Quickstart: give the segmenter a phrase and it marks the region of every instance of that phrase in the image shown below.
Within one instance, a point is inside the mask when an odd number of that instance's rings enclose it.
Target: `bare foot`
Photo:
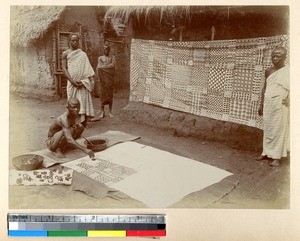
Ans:
[[[255,158],[256,161],[261,161],[268,158],[266,157],[268,156],[261,155],[260,156]]]
[[[55,150],[57,151],[52,151],[52,153],[55,157],[60,158],[65,158],[66,157],[60,149]]]
[[[280,165],[280,160],[276,159],[274,159],[272,163],[268,164],[271,166],[275,167],[279,167]]]
[[[88,123],[87,125],[87,121],[84,121],[80,123],[85,127],[83,128],[89,128]]]
[[[111,113],[109,113],[110,118],[111,117],[113,117],[115,116]]]
[[[104,112],[101,113],[99,118],[104,118],[105,116]]]
[[[99,117],[95,117],[91,119],[88,121],[93,122],[100,121],[102,119]]]

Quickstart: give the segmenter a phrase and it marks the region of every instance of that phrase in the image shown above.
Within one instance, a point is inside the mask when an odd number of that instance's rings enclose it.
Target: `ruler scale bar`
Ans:
[[[165,224],[165,215],[108,215],[54,215],[32,214],[8,214],[8,222],[65,222],[96,222],[101,223],[99,222],[108,223],[106,222],[115,223],[160,223]]]
[[[59,214],[55,214],[51,215],[47,214],[8,214],[7,218],[8,224],[8,236],[33,237],[37,236],[42,237],[48,236],[51,237],[58,236],[107,237],[145,236],[151,237],[166,236],[166,220],[165,215],[161,214],[131,215],[81,215]]]

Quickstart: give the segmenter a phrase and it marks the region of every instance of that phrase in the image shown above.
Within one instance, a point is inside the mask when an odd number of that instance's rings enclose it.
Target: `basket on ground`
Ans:
[[[17,156],[13,158],[12,157],[12,162],[15,168],[19,170],[28,171],[39,169],[42,165],[44,158],[42,156],[34,154],[25,154],[23,155]]]

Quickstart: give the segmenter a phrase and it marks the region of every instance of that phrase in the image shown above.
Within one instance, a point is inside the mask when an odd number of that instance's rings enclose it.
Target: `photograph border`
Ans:
[[[1,149],[0,158],[1,168],[0,183],[2,183],[3,191],[4,195],[1,199],[0,214],[0,240],[8,240],[7,233],[7,222],[6,218],[8,213],[37,213],[96,214],[151,214],[155,213],[162,214],[166,214],[167,220],[167,235],[163,240],[218,240],[227,241],[242,240],[246,241],[255,240],[268,240],[273,241],[288,240],[295,241],[299,240],[300,236],[299,224],[300,220],[300,180],[299,176],[300,170],[299,152],[298,143],[300,143],[300,130],[297,124],[299,121],[300,111],[297,105],[300,91],[299,72],[297,69],[299,65],[299,41],[300,37],[299,28],[299,16],[300,4],[296,1],[216,1],[213,4],[220,5],[244,5],[248,3],[252,5],[290,5],[290,56],[291,78],[291,150],[290,175],[291,179],[290,184],[290,208],[286,210],[226,209],[118,209],[92,210],[74,210],[68,209],[64,210],[10,210],[8,207],[8,165],[9,107],[9,51],[10,47],[9,20],[5,23],[4,19],[10,19],[9,11],[10,5],[40,5],[40,1],[5,1],[1,11],[3,18],[1,25],[1,38],[3,46],[0,50],[0,55],[2,59],[0,69],[1,77],[1,115],[0,124],[3,128],[0,143]],[[49,5],[61,5],[62,1],[46,1],[42,4]],[[81,5],[80,1],[67,1],[65,5]],[[87,1],[83,5],[99,5],[94,1]],[[193,1],[179,2],[185,5],[193,5]],[[153,5],[161,5],[162,3],[158,1],[153,1]],[[118,5],[118,2],[114,1],[108,5]],[[176,4],[175,2],[168,1],[163,4]],[[210,5],[207,0],[200,5]],[[72,240],[82,240],[82,238],[72,238]],[[144,240],[144,238],[134,238],[134,240]],[[58,241],[65,240],[65,238],[57,238]],[[31,238],[22,238],[22,240],[31,240]],[[121,238],[118,240],[129,240],[125,239]],[[141,5],[140,1],[137,5]]]

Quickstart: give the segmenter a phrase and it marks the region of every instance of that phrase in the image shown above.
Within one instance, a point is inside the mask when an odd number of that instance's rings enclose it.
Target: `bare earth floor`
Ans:
[[[117,130],[141,137],[141,140],[149,145],[175,153],[231,172],[239,178],[239,184],[224,197],[208,206],[207,208],[256,209],[284,209],[289,208],[290,188],[290,168],[289,161],[284,162],[280,168],[269,167],[267,161],[259,162],[253,160],[259,153],[228,148],[227,143],[217,143],[205,141],[189,137],[179,137],[168,131],[122,120],[117,116],[128,103],[128,96],[123,90],[115,94],[113,114],[113,118],[107,117],[97,122],[90,123],[90,127],[83,132],[86,137],[112,130]],[[57,116],[66,110],[66,99],[53,102],[44,102],[36,100],[23,99],[18,97],[11,97],[10,104],[10,158],[28,152],[45,149],[45,139],[47,135],[49,125],[53,117]],[[145,208],[144,204],[127,196],[121,200],[106,197],[102,199],[96,199],[82,192],[72,191],[63,185],[37,187],[33,186],[9,186],[9,209],[44,208],[77,208],[81,209],[90,208]],[[186,197],[174,207],[199,208],[198,200],[200,193],[196,192]],[[94,98],[95,109],[99,108],[99,99]],[[40,198],[38,203],[34,201],[35,197]],[[14,168],[10,161],[9,169]]]

